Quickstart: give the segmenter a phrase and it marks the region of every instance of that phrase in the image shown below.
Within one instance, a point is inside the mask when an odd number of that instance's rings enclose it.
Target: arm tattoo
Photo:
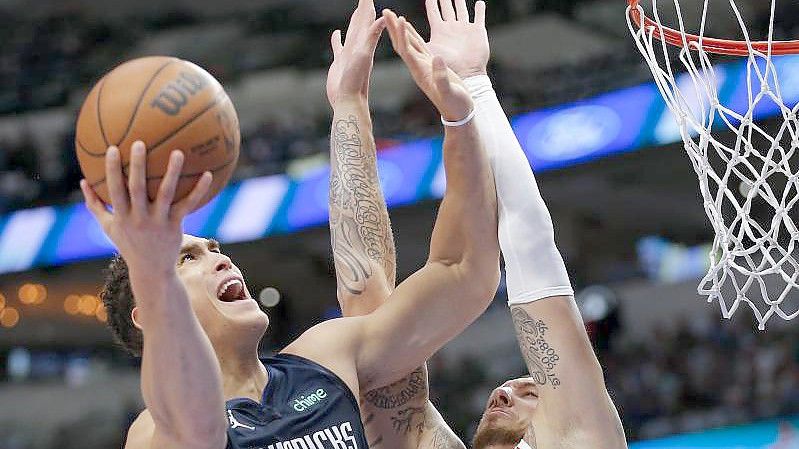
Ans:
[[[463,445],[460,440],[453,436],[447,429],[440,425],[436,427],[433,435],[430,446],[433,449],[459,449],[463,447]]]
[[[371,441],[368,443],[368,447],[371,449],[376,447],[382,444],[383,443],[383,439],[382,435],[380,436],[378,436],[375,440]]]
[[[385,409],[390,409],[400,407],[406,404],[420,394],[426,391],[427,385],[426,378],[423,367],[419,367],[408,376],[401,380],[390,385],[366,393],[365,398],[369,403],[378,408]]]
[[[392,425],[395,432],[399,434],[408,434],[414,429],[419,435],[423,431],[424,425],[424,416],[425,410],[424,406],[420,407],[416,407],[410,406],[397,412],[396,416],[391,416]],[[420,420],[415,420],[416,417],[420,417]]]
[[[425,432],[429,435],[432,435],[427,446],[430,449],[466,449],[461,441],[451,430],[443,419],[428,412],[424,425]]]
[[[331,133],[331,172],[329,197],[331,240],[339,287],[354,295],[363,293],[366,282],[373,274],[368,261],[373,261],[383,268],[391,286],[395,283],[394,243],[385,202],[378,182],[375,154],[370,142],[362,136],[361,126],[354,115],[334,121]]]
[[[562,384],[556,374],[555,369],[558,365],[559,357],[556,350],[546,341],[545,336],[548,328],[544,321],[533,319],[522,307],[512,307],[512,316],[515,327],[520,348],[531,375],[534,380],[540,385],[551,384],[555,389]]]

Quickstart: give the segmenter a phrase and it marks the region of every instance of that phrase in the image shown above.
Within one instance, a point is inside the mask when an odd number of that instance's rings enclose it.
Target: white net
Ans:
[[[718,302],[724,317],[729,319],[743,304],[751,309],[761,330],[774,315],[789,321],[799,315],[796,302],[799,285],[799,216],[795,206],[799,198],[799,126],[796,100],[799,87],[799,62],[795,56],[773,56],[772,45],[753,45],[746,24],[734,0],[728,1],[745,43],[743,58],[723,59],[714,52],[714,45],[707,45],[704,36],[708,15],[708,0],[704,0],[695,40],[687,37],[684,15],[677,0],[664,1],[675,13],[675,22],[669,24],[679,32],[677,46],[669,45],[658,37],[667,35],[656,0],[651,0],[652,10],[645,13],[653,20],[648,26],[643,23],[644,8],[636,4],[627,9],[628,24],[637,46],[653,74],[655,82],[675,120],[674,131],[679,133],[698,178],[704,208],[716,234],[710,257],[710,268],[697,289],[710,302]],[[731,84],[729,76],[737,77],[741,95],[731,97],[724,89]],[[774,33],[775,0],[771,0],[768,43]],[[631,8],[636,8],[640,16],[633,18]],[[757,120],[770,115],[770,120]],[[794,103],[786,104],[786,98]]]

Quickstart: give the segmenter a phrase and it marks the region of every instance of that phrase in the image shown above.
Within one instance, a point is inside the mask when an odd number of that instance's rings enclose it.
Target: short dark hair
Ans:
[[[135,306],[135,301],[130,283],[128,267],[123,258],[118,255],[113,258],[105,272],[105,279],[103,288],[100,295],[107,313],[108,319],[107,323],[118,343],[122,345],[125,350],[134,356],[141,357],[143,344],[143,336],[141,330],[134,325],[131,315],[132,311]]]

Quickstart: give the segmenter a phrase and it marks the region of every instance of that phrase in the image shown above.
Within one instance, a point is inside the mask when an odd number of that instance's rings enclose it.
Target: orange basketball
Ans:
[[[154,200],[172,150],[182,150],[185,155],[181,178],[176,190],[175,201],[185,197],[205,171],[211,171],[214,175],[209,194],[200,204],[205,204],[226,185],[236,165],[239,153],[240,137],[238,117],[230,99],[218,81],[203,69],[192,63],[172,57],[145,57],[123,63],[104,76],[92,89],[84,102],[78,118],[75,144],[79,162],[85,178],[106,203],[110,203],[105,178],[104,157],[108,147],[114,145],[120,149],[124,170],[127,174],[131,144],[140,139],[147,146],[147,185],[149,198]]]

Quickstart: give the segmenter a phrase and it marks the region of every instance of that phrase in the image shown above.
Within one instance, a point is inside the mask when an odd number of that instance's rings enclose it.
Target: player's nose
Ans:
[[[215,269],[216,272],[230,270],[232,267],[232,262],[230,258],[226,255],[222,254],[216,254]]]
[[[513,405],[512,392],[510,387],[503,386],[495,389],[492,394],[491,401],[491,406],[500,406],[509,407]]]

